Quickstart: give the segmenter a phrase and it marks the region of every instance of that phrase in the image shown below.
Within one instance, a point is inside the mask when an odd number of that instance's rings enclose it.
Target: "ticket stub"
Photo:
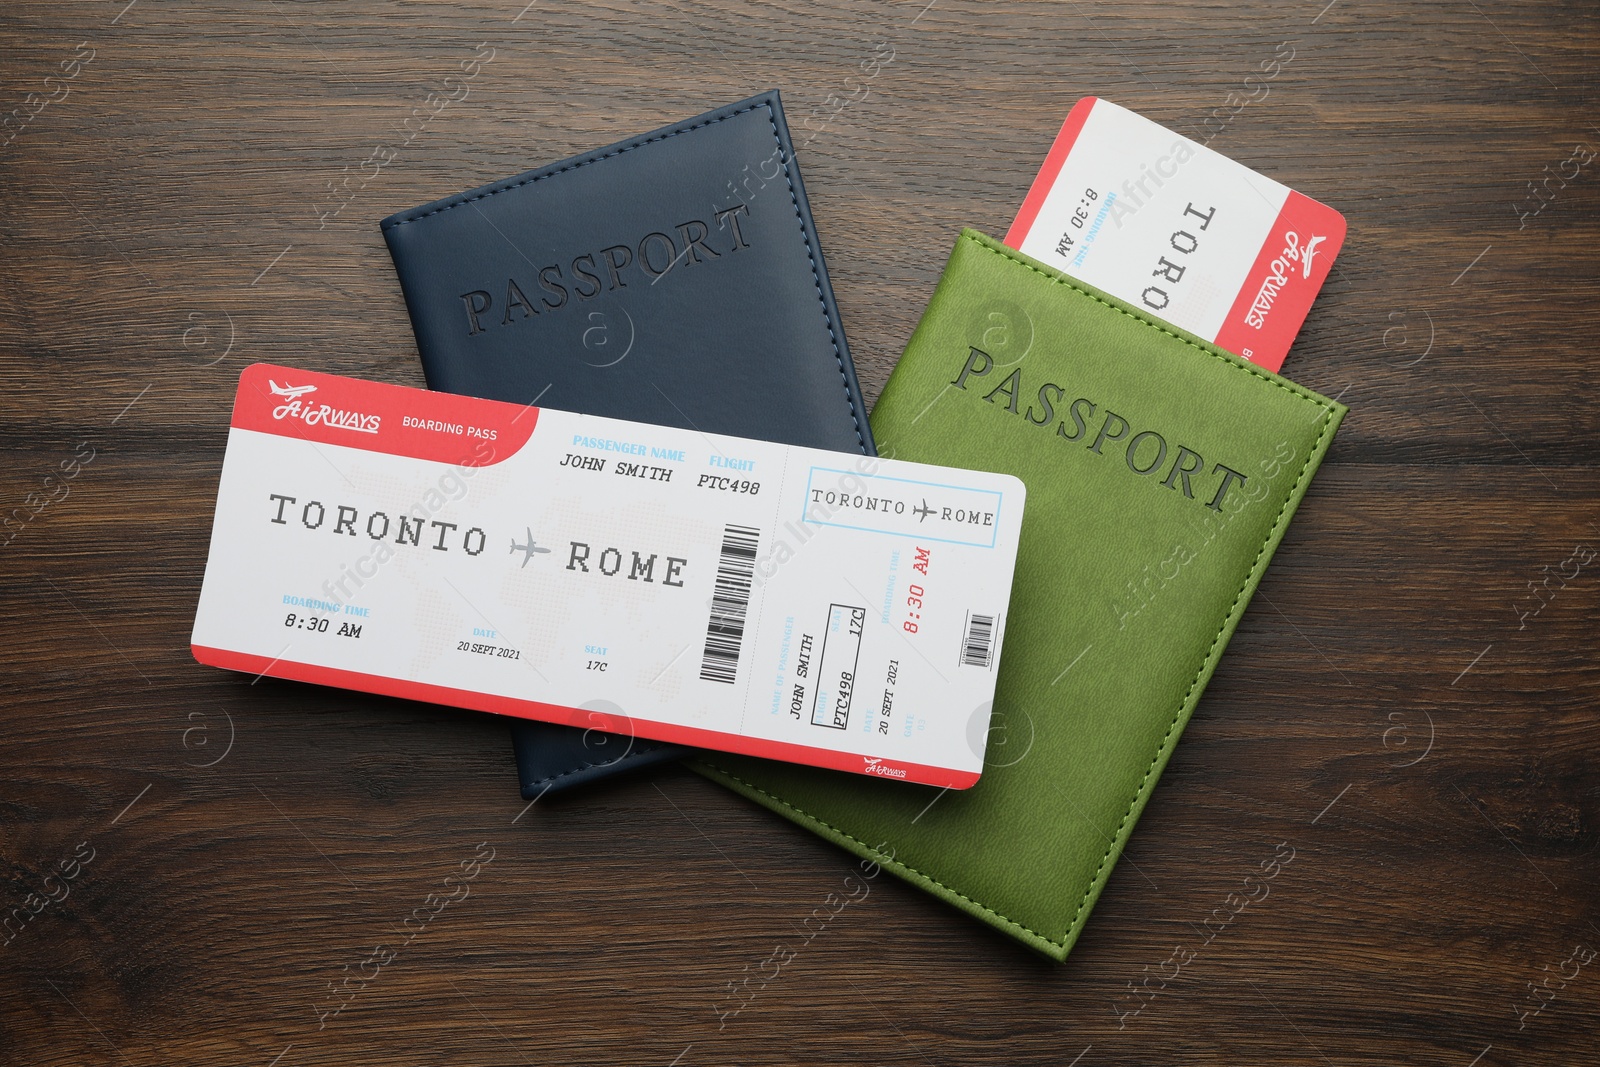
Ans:
[[[258,364],[241,376],[218,493],[210,551],[192,638],[194,657],[209,665],[953,788],[968,788],[981,772],[1026,491],[1015,477],[817,450],[508,404]]]
[[[1164,127],[1101,98],[1085,97],[1070,112],[1004,241],[1008,245],[1275,372],[1279,369],[1343,243],[1347,224],[1340,213]]]

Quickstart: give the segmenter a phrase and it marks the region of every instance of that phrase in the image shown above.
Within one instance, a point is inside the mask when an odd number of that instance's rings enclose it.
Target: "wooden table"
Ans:
[[[0,935],[0,1060],[21,1064],[1080,1064],[1526,1065],[1600,1063],[1599,525],[1595,337],[1600,321],[1595,12],[1591,4],[1065,4],[979,2],[596,3],[11,2],[0,17],[0,108],[17,107],[0,160],[0,489],[13,517],[3,536],[5,739],[0,744],[0,904],[26,914]],[[875,398],[922,309],[961,224],[1003,234],[1061,120],[1080,95],[1104,94],[1341,209],[1351,237],[1284,370],[1352,411],[1079,945],[1058,967],[889,877],[813,941],[742,1013],[719,1021],[718,1006],[853,866],[832,846],[676,767],[525,810],[500,719],[200,668],[187,651],[232,395],[241,366],[261,359],[414,385],[423,384],[400,292],[376,224],[383,215],[777,86],[784,91],[806,178],[865,391]],[[1296,857],[1270,891],[1201,950],[1198,926],[1280,842]],[[493,50],[462,101],[405,125],[462,59]],[[468,868],[471,891],[420,929],[402,922]],[[868,56],[894,50],[860,102],[835,112]],[[1181,945],[1197,954],[1163,989],[1160,966]],[[1286,41],[1294,58],[1269,78],[1262,65]]]

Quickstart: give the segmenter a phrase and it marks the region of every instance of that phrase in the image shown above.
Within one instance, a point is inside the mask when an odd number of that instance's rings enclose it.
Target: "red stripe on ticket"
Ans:
[[[537,408],[485,400],[256,363],[242,372],[231,422],[236,428],[406,457],[476,467],[496,463],[520,449],[533,434],[540,413]]]
[[[1254,360],[1261,352],[1261,362],[1275,371],[1282,363],[1272,364],[1270,353],[1287,352],[1341,249],[1346,230],[1344,218],[1325,206],[1292,189],[1215,339],[1219,346]]]

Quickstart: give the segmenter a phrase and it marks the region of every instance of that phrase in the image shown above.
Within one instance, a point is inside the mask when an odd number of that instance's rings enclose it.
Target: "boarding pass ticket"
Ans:
[[[214,666],[952,788],[968,788],[981,773],[1026,491],[1015,477],[777,444],[476,399],[256,363],[241,375],[220,482],[210,551],[192,638],[194,657]]]
[[[1087,96],[1072,109],[1007,235],[1006,244],[1273,371],[1279,370],[1347,234],[1345,220],[1337,211],[1109,101]]]

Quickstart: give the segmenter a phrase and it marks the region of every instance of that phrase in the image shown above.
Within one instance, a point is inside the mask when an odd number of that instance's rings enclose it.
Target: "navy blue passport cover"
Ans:
[[[400,280],[430,389],[841,451],[874,454],[871,433],[776,90],[679,123],[387,218],[380,223]],[[530,798],[683,754],[678,746],[518,719],[512,729],[523,795]]]

